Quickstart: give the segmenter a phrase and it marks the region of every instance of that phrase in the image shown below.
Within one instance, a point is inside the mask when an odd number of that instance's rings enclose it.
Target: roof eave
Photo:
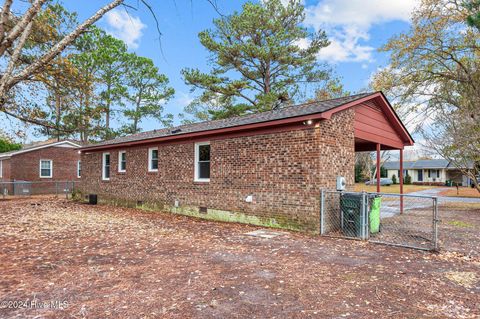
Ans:
[[[40,145],[36,147],[33,147],[25,149],[21,149],[17,151],[13,152],[8,155],[3,157],[0,153],[0,159],[5,159],[10,158],[13,156],[30,152],[45,148],[52,147],[64,144],[69,144],[77,148],[81,148],[81,145],[68,140],[64,140],[66,141],[61,141],[48,144]]]
[[[148,138],[138,140],[98,145],[84,146],[79,149],[82,151],[94,151],[152,143],[175,140],[202,137],[202,136],[209,137],[213,135],[220,135],[248,130],[260,129],[261,128],[272,127],[290,124],[307,120],[317,120],[330,119],[333,114],[373,99],[380,99],[392,115],[395,121],[397,126],[402,134],[403,146],[410,146],[414,144],[413,139],[388,101],[385,97],[382,92],[376,92],[335,107],[327,111],[292,117],[255,123],[215,129],[205,130],[194,132],[164,136]]]
[[[312,114],[282,119],[249,124],[242,125],[224,128],[214,129],[194,132],[157,137],[111,144],[86,146],[80,148],[80,151],[93,151],[130,146],[143,144],[193,138],[203,137],[201,136],[209,137],[217,135],[221,135],[238,132],[265,128],[282,126],[302,122],[308,120],[319,120],[330,119],[322,113],[314,113]]]

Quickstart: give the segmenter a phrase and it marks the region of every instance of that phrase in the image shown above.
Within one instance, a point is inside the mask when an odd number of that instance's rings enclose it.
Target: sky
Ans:
[[[208,53],[201,45],[198,38],[198,32],[213,27],[212,20],[219,17],[219,13],[205,0],[149,0],[159,24],[160,38],[154,17],[145,6],[139,5],[136,0],[127,2],[138,9],[119,7],[108,13],[96,24],[116,37],[126,42],[130,50],[135,52],[139,55],[151,58],[163,74],[167,75],[176,92],[175,96],[166,106],[166,111],[177,116],[192,99],[194,95],[185,84],[180,73],[184,67],[195,67],[207,72],[209,68],[207,63]],[[364,90],[368,87],[369,80],[376,70],[388,65],[388,54],[377,51],[392,36],[408,30],[410,15],[418,0],[304,0],[306,15],[304,26],[313,30],[325,29],[331,42],[330,46],[321,50],[318,56],[319,60],[330,64],[342,81],[346,89],[352,93]],[[64,5],[70,10],[78,12],[80,21],[87,18],[107,1],[91,1],[63,0]],[[217,0],[218,11],[225,15],[241,10],[241,6],[246,1]],[[159,128],[159,124],[152,120],[146,120],[141,125],[144,130]],[[178,116],[174,124],[179,124]]]
[[[201,45],[198,38],[198,33],[213,26],[212,20],[220,16],[207,0],[171,0],[155,1],[149,1],[158,20],[161,34],[160,40],[154,18],[147,8],[141,5],[137,10],[121,7],[110,12],[96,24],[113,35],[125,41],[131,51],[154,60],[161,72],[167,75],[176,92],[175,97],[167,104],[167,111],[176,114],[182,111],[183,107],[191,101],[194,93],[185,85],[180,72],[184,67],[195,67],[205,71],[209,70],[207,63],[208,53]],[[366,89],[370,78],[376,70],[388,64],[388,55],[377,51],[390,37],[408,29],[410,13],[415,5],[415,0],[323,0],[319,1],[307,0],[304,3],[306,10],[305,26],[313,30],[325,29],[331,42],[330,46],[320,51],[317,59],[331,64],[347,90],[353,92]],[[80,19],[88,18],[104,1],[89,1],[65,0],[64,4],[70,10],[78,12]],[[217,0],[219,13],[227,15],[240,10],[244,1]],[[145,130],[156,128],[158,124],[153,121],[142,123]],[[133,6],[137,7],[137,1],[130,1]]]

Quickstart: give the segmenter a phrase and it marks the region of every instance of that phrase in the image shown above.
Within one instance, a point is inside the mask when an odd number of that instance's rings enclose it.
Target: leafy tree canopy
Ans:
[[[478,6],[475,1],[468,4],[454,0],[423,0],[413,14],[411,30],[392,38],[382,49],[391,54],[390,66],[376,74],[372,83],[374,88],[384,91],[402,108],[406,119],[416,121],[416,129],[423,134],[432,150],[449,160],[473,180],[480,192],[476,177],[480,172],[475,164],[471,170],[472,163],[480,163],[480,31],[472,18],[478,15]]]
[[[0,137],[0,153],[2,153],[17,150],[21,149],[21,144],[11,142],[10,140],[3,137]]]
[[[325,31],[310,32],[300,24],[304,21],[304,7],[300,0],[292,0],[286,6],[279,0],[265,0],[258,3],[246,2],[240,12],[214,20],[215,29],[202,31],[199,35],[200,41],[210,54],[211,71],[206,73],[194,68],[186,68],[182,72],[186,82],[194,90],[201,93],[185,111],[202,120],[212,118],[216,119],[269,110],[292,103],[303,93],[308,85],[319,85],[328,81],[331,76],[329,69],[317,61],[317,53],[329,44]]]

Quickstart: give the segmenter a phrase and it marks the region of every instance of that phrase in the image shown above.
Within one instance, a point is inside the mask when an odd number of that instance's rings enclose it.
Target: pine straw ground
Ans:
[[[480,258],[476,255],[447,251],[436,254],[355,241],[325,238],[290,232],[271,240],[244,235],[258,227],[235,224],[218,223],[160,213],[149,213],[138,210],[80,204],[60,199],[32,198],[22,200],[0,201],[0,299],[1,303],[0,318],[222,318],[303,318],[307,317],[340,318],[478,318],[480,314]],[[61,309],[39,309],[39,304],[52,301],[64,302]],[[21,305],[13,302],[31,300]],[[478,216],[480,210],[469,212]],[[478,229],[472,236],[478,236]]]

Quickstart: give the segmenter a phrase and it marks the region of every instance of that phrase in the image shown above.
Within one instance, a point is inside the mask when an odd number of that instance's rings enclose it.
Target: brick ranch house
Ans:
[[[405,176],[410,175],[412,184],[427,185],[437,185],[441,186],[445,185],[448,180],[460,186],[470,186],[472,182],[470,178],[464,175],[459,168],[455,166],[455,164],[445,159],[425,159],[427,160],[405,161],[404,163],[403,172]],[[398,161],[385,162],[383,166],[387,171],[387,177],[391,179],[394,175],[398,180],[400,166]],[[466,169],[473,169],[473,163],[471,163]]]
[[[322,188],[335,189],[337,175],[345,177],[348,189],[354,186],[355,152],[385,149],[402,149],[407,145],[413,145],[412,138],[382,92],[360,94],[326,101],[308,103],[266,112],[221,120],[217,120],[146,132],[119,138],[83,147],[81,157],[83,169],[81,188],[82,194],[97,194],[100,201],[123,205],[141,206],[210,219],[241,222],[317,232],[319,228],[320,194]]]
[[[0,153],[0,182],[5,182],[2,185],[2,194],[6,188],[9,194],[14,193],[13,187],[10,182],[19,181],[34,182],[36,185],[43,184],[36,188],[42,188],[46,191],[51,182],[60,181],[79,181],[81,167],[79,150],[80,144],[76,142],[68,140],[60,141],[51,141],[47,141],[23,146],[21,150]]]

